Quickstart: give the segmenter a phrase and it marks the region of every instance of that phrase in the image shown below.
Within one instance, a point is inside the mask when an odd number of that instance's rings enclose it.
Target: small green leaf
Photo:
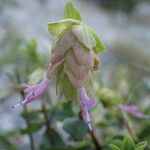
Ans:
[[[91,27],[87,26],[87,27],[89,31],[93,36],[96,42],[96,46],[94,48],[95,53],[98,54],[98,53],[106,50],[105,46],[104,45],[101,41],[97,35],[93,30]]]
[[[54,146],[50,147],[41,147],[40,150],[46,150],[44,149],[49,150],[69,150],[70,148],[71,147],[59,146]]]
[[[55,145],[60,146],[64,146],[64,142],[62,138],[58,132],[56,132],[58,131],[53,128],[52,128],[50,129],[48,130],[50,131],[46,131],[46,133],[48,137],[51,142],[52,147],[53,146],[57,146]]]
[[[85,135],[87,132],[87,127],[85,123],[77,118],[71,118],[64,121],[64,127],[63,125],[64,130],[70,134],[71,138],[72,138],[77,141],[82,140]]]
[[[110,145],[111,150],[120,150],[120,148],[115,145],[111,144]]]
[[[91,144],[88,140],[83,140],[85,141],[81,140],[83,141],[78,142],[73,146],[71,150],[92,150],[90,143]]]
[[[0,149],[3,150],[7,150],[5,149],[10,150],[17,150],[17,147],[10,142],[9,138],[4,135],[0,135]]]
[[[135,149],[135,145],[133,140],[131,136],[126,136],[123,141],[122,144],[122,150],[134,150]]]
[[[41,140],[42,142],[40,146],[40,149],[48,150],[48,149],[52,147],[52,148],[56,147],[60,147],[65,145],[63,139],[62,138],[55,128],[51,128],[51,127],[47,130],[46,130],[43,136],[43,139]]]
[[[84,25],[77,25],[73,26],[72,30],[73,34],[77,37],[78,41],[82,43],[86,48],[91,49],[95,47],[96,46],[96,42],[93,36],[89,31],[87,27]]]
[[[149,132],[146,131],[150,131],[150,125],[145,125],[145,126],[142,130],[139,135],[139,138],[142,139],[146,138],[146,137],[150,139],[150,135]]]
[[[69,28],[73,25],[80,24],[80,22],[76,20],[72,19],[66,19],[56,22],[52,22],[48,24],[48,29],[51,35],[52,34],[53,36],[57,36],[61,34],[65,29]]]
[[[147,146],[147,142],[145,141],[143,141],[139,143],[136,145],[136,150],[145,150],[143,149]]]
[[[110,125],[108,121],[104,120],[100,122],[96,125],[101,128],[106,128]]]
[[[69,100],[71,101],[65,101],[63,104],[59,105],[59,107],[55,109],[51,112],[49,114],[50,120],[55,121],[59,121],[57,120],[63,121],[65,119],[70,118],[75,116],[73,111],[72,108],[72,102],[74,101]]]
[[[35,122],[34,123],[30,123],[28,127],[24,129],[21,129],[20,132],[22,134],[31,134],[41,129],[43,125],[43,123],[39,123]]]
[[[69,18],[81,21],[81,16],[79,11],[75,8],[71,2],[68,2],[65,7],[64,10],[64,19],[68,19]]]
[[[40,111],[39,110],[35,110],[33,111],[24,112],[23,111],[22,116],[26,121],[27,119],[29,123],[41,122],[39,121],[41,121],[40,116]]]

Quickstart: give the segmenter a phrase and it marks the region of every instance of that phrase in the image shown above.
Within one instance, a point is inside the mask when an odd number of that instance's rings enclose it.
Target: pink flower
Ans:
[[[78,92],[79,92],[80,100],[81,107],[82,111],[82,115],[83,119],[88,125],[89,129],[92,130],[91,123],[91,121],[88,110],[89,108],[93,107],[94,103],[95,105],[95,100],[94,99],[90,99],[87,95],[86,91],[84,87],[83,87],[81,88],[80,88]]]
[[[122,105],[124,106],[119,106],[119,107],[121,110],[126,112],[132,115],[133,116],[137,117],[138,118],[148,118],[146,119],[150,118],[150,116],[146,115],[145,115],[139,111],[139,108],[135,105]]]
[[[48,88],[50,83],[50,79],[46,79],[40,83],[36,85],[30,86],[27,85],[27,88],[24,90],[25,96],[24,100],[20,102],[20,103],[13,106],[13,108],[15,108],[23,104],[26,104],[32,101],[33,101],[44,94],[44,93]]]

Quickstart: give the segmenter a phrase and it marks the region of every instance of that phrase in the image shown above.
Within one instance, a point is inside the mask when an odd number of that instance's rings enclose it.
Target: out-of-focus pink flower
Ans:
[[[88,110],[89,108],[93,107],[94,103],[95,105],[95,100],[94,99],[90,99],[87,95],[86,91],[84,87],[83,87],[79,89],[80,102],[82,111],[82,116],[84,120],[88,125],[89,129],[92,130],[91,121]]]
[[[138,118],[148,118],[146,119],[150,118],[150,116],[149,115],[145,115],[139,111],[139,109],[137,105],[121,105],[123,106],[119,106],[119,107],[121,110],[126,112],[132,115],[133,116],[137,117]]]
[[[24,91],[25,95],[24,100],[20,102],[20,103],[13,106],[13,108],[15,108],[23,104],[26,104],[36,99],[41,96],[42,96],[49,86],[50,82],[50,79],[46,79],[44,80],[40,83],[36,85],[30,86],[27,85],[26,89]]]

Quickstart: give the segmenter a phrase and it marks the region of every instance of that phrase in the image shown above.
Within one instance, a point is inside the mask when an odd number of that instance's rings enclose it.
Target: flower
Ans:
[[[13,106],[13,108],[15,108],[23,104],[26,104],[32,101],[33,101],[44,94],[44,93],[48,88],[50,83],[50,79],[46,78],[48,79],[43,80],[41,83],[31,86],[27,85],[25,91],[24,89],[25,96],[24,100],[20,102],[20,103]]]
[[[150,116],[149,115],[145,115],[139,111],[139,109],[137,105],[123,105],[118,107],[123,111],[128,112],[126,113],[130,114],[135,117],[140,118],[148,118],[146,119],[150,118]]]
[[[87,123],[90,130],[92,130],[91,121],[90,116],[88,110],[89,108],[93,107],[94,103],[95,105],[95,100],[94,99],[90,99],[87,95],[86,91],[84,87],[81,87],[78,92],[79,94],[80,99],[80,103],[81,107],[83,120]]]

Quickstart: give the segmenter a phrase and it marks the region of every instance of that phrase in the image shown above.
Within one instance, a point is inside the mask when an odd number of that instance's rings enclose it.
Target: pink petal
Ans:
[[[95,100],[93,99],[89,99],[89,97],[87,95],[86,91],[84,87],[80,88],[78,92],[80,97],[80,102],[82,111],[82,115],[83,119],[88,125],[89,129],[92,130],[91,123],[90,115],[89,114],[88,109],[92,107],[95,103]]]
[[[92,108],[94,106],[95,102],[95,100],[93,99],[89,99],[91,100],[86,100],[85,103],[88,108]]]
[[[149,115],[145,115],[139,111],[139,108],[135,105],[123,105],[125,106],[120,106],[119,108],[124,111],[138,118],[148,118],[146,119],[150,118],[150,116]]]
[[[41,96],[42,96],[49,86],[50,82],[50,81],[51,80],[47,79],[38,84],[33,86],[26,86],[28,87],[24,90],[25,96],[24,100],[22,101],[18,104],[13,107],[17,107],[23,104],[26,104],[36,99]]]

